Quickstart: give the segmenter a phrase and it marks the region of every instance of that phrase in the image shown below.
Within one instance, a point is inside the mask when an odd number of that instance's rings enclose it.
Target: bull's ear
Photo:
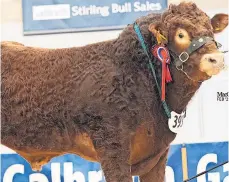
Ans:
[[[216,33],[222,32],[227,26],[228,24],[228,15],[226,14],[217,14],[211,19],[211,23],[213,28],[213,32]]]

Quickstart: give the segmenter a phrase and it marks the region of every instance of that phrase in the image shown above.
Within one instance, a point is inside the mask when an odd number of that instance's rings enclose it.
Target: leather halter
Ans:
[[[206,44],[206,43],[211,42],[215,42],[217,48],[221,47],[221,44],[215,41],[214,38],[206,36],[200,36],[202,37],[194,38],[192,41],[190,45],[186,50],[179,54],[176,53],[171,46],[168,46],[170,51],[171,51],[171,55],[173,56],[176,68],[179,70],[182,70],[183,68],[183,63],[185,63],[189,58],[191,54]]]

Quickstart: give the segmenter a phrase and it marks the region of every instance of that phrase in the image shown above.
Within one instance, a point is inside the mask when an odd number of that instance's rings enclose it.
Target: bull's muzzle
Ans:
[[[219,72],[225,68],[224,59],[224,54],[220,52],[216,52],[212,53],[203,55],[202,59],[201,57],[200,66],[200,71],[204,72],[209,76],[215,75],[219,73]]]

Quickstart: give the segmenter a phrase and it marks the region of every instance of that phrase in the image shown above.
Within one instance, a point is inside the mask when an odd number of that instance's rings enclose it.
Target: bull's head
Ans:
[[[191,78],[198,80],[204,80],[210,77],[219,73],[224,67],[224,54],[218,50],[218,45],[214,39],[214,34],[223,31],[227,27],[228,23],[228,15],[224,14],[217,14],[211,19],[193,3],[182,3],[178,5],[170,5],[169,9],[162,15],[160,22],[149,25],[149,29],[156,37],[160,36],[163,38],[160,38],[161,42],[167,45],[171,53],[173,53],[175,62],[177,68],[184,72]]]

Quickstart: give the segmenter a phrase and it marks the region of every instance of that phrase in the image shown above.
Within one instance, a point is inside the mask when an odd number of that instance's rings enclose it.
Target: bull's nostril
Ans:
[[[209,61],[209,62],[214,63],[218,62],[214,59],[210,58]]]

